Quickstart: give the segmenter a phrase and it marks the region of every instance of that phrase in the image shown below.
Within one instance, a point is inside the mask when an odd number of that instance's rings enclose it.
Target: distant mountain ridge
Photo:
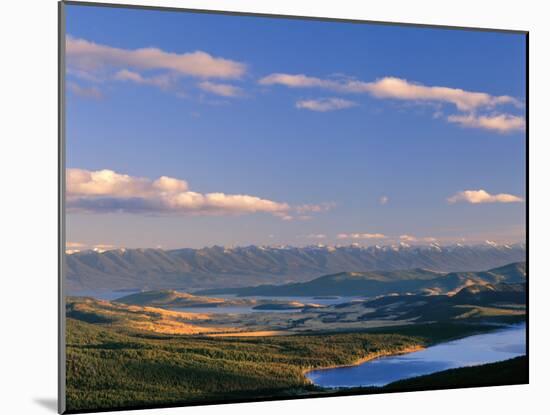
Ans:
[[[486,244],[469,246],[465,245],[441,246],[433,244],[429,246],[410,246],[406,245],[361,247],[355,246],[266,247],[258,246],[227,248],[217,246],[199,249],[121,249],[102,252],[86,251],[66,255],[66,287],[69,293],[90,290],[141,289],[145,290],[176,289],[189,291],[209,288],[232,287],[306,281],[324,275],[345,272],[388,271],[419,268],[440,272],[461,271],[479,271],[525,260],[525,244],[503,245]]]
[[[197,293],[203,295],[234,294],[240,296],[324,296],[328,295],[347,296],[365,296],[372,297],[391,294],[404,294],[408,293],[423,294],[455,294],[460,298],[489,298],[496,292],[509,292],[513,298],[517,291],[523,292],[527,277],[524,261],[481,272],[466,272],[440,273],[419,269],[397,271],[352,273],[346,272],[323,276],[307,282],[278,285],[264,285],[249,287],[204,290]]]

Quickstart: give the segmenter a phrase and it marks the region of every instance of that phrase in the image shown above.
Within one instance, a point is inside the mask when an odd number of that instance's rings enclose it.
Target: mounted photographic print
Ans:
[[[236,13],[69,2],[60,2],[60,412],[84,412],[518,384],[528,383],[527,316],[527,32]]]

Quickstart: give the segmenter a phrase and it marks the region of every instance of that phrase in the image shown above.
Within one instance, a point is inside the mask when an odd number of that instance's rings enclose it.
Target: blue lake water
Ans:
[[[449,369],[495,362],[505,360],[526,354],[526,334],[525,323],[508,327],[504,329],[485,334],[476,335],[453,341],[432,346],[420,351],[397,356],[379,358],[356,366],[334,368],[317,370],[309,372],[306,376],[316,385],[333,388],[339,387],[382,386],[395,381]]]
[[[111,301],[122,297],[140,292],[140,290],[87,290],[72,292],[67,295],[75,296],[90,297],[102,300],[106,300]]]

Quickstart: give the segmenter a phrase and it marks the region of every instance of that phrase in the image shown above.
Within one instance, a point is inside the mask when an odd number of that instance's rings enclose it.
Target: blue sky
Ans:
[[[393,243],[518,242],[525,240],[525,37],[513,34],[156,11],[69,5],[67,9],[67,165],[69,169],[67,239],[75,250],[98,246],[129,247],[199,247],[213,245],[284,244],[294,245],[359,243],[364,245]],[[173,181],[157,181],[164,176]]]

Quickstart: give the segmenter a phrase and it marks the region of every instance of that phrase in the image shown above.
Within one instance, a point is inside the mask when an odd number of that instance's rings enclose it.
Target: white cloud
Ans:
[[[337,235],[337,239],[385,239],[386,235],[379,233],[349,233],[351,234],[345,233],[341,233]]]
[[[88,87],[84,87],[74,82],[67,82],[67,89],[76,95],[86,98],[99,99],[103,97],[102,92],[98,88],[94,86]]]
[[[490,203],[512,203],[523,202],[523,199],[521,197],[510,194],[502,193],[493,195],[482,189],[477,190],[468,190],[459,192],[452,196],[446,200],[450,203],[465,202],[473,204]]]
[[[451,115],[447,117],[448,121],[453,123],[457,123],[465,127],[474,128],[479,128],[497,131],[503,133],[515,131],[521,131],[525,130],[525,121],[524,117],[507,114],[500,114],[484,116],[482,115],[469,114],[467,115]]]
[[[399,236],[399,240],[402,242],[409,243],[427,243],[436,244],[438,240],[437,238],[429,236],[425,237],[419,237],[408,234],[404,234]]]
[[[300,214],[311,213],[317,213],[326,212],[333,209],[336,205],[336,203],[332,202],[322,202],[324,203],[316,204],[307,204],[299,205],[295,207],[296,212]]]
[[[149,85],[158,87],[162,89],[167,89],[173,85],[175,80],[175,77],[168,74],[159,75],[148,77],[144,77],[139,73],[125,69],[123,69],[114,74],[114,80],[123,81],[127,81],[132,82],[143,85]]]
[[[84,250],[93,250],[100,253],[105,251],[112,250],[118,248],[114,245],[110,244],[88,244],[77,242],[67,242],[65,251],[68,255],[80,252]]]
[[[308,234],[310,235],[306,235],[305,238],[312,239],[325,239],[328,237],[324,234]]]
[[[156,190],[152,181],[146,178],[135,177],[124,174],[120,174],[108,169],[93,171],[72,168],[67,170],[66,184],[68,197],[99,197],[106,196],[119,197],[149,197],[155,194]],[[159,178],[155,183],[162,183],[163,178]]]
[[[374,96],[380,98],[387,98],[403,100],[424,101],[441,102],[454,104],[461,111],[470,111],[479,108],[493,107],[500,104],[509,104],[520,105],[520,102],[514,98],[509,96],[493,96],[488,93],[467,91],[462,89],[439,86],[427,86],[417,83],[410,82],[404,79],[392,77],[385,77],[374,82],[362,83],[360,87]]]
[[[260,79],[259,83],[265,85],[282,85],[293,88],[321,88],[346,93],[367,93],[377,98],[395,99],[413,101],[425,101],[449,103],[455,105],[460,111],[468,111],[483,107],[493,107],[500,104],[512,104],[520,107],[521,102],[511,96],[493,96],[488,93],[467,91],[462,89],[439,86],[427,86],[396,77],[384,77],[372,82],[367,82],[350,79],[337,80],[312,77],[301,74],[295,75],[290,74],[276,73]]]
[[[410,243],[415,244],[413,243],[423,244],[428,243],[437,246],[437,243],[438,239],[433,237],[434,236],[417,236],[406,234],[402,234],[404,235],[399,235],[399,238],[398,238],[401,243]]]
[[[297,205],[292,207],[291,211],[285,213],[281,215],[275,215],[280,216],[282,220],[289,221],[297,220],[304,221],[309,220],[313,218],[312,214],[324,213],[334,208],[337,205],[333,202],[325,202],[317,204],[307,204]]]
[[[69,249],[78,249],[85,248],[87,245],[83,243],[77,242],[72,242],[68,241],[67,243],[66,241],[66,248]]]
[[[186,181],[165,176],[161,176],[159,179],[155,180],[152,184],[154,188],[159,190],[162,192],[173,193],[180,192],[184,192],[188,190],[188,184]]]
[[[307,109],[312,111],[323,112],[338,110],[354,107],[357,103],[348,100],[337,98],[324,98],[320,99],[306,100],[301,100],[296,102],[296,108],[301,109]]]
[[[228,84],[209,82],[211,81],[204,81],[198,84],[199,88],[210,93],[226,97],[235,97],[242,96],[243,92],[241,88]]]
[[[379,202],[382,205],[386,205],[389,201],[389,197],[384,195],[385,196],[380,197]]]
[[[268,213],[285,220],[290,220],[294,219],[293,213],[311,212],[316,213],[327,211],[328,207],[322,204],[318,205],[303,205],[295,207],[283,202],[278,202],[251,195],[241,194],[227,194],[220,192],[207,193],[205,194],[191,191],[188,184],[185,180],[164,176],[154,180],[122,174],[107,169],[95,171],[79,169],[67,169],[67,206],[70,212],[101,213],[123,212],[128,213],[155,214],[209,215]],[[295,218],[302,219],[302,215]]]
[[[476,115],[476,112],[491,110],[500,105],[512,105],[519,108],[523,106],[522,101],[507,95],[492,95],[487,93],[443,86],[430,86],[395,77],[385,77],[369,82],[349,78],[325,79],[299,74],[274,73],[258,80],[261,85],[280,85],[292,88],[318,88],[346,94],[366,94],[379,99],[390,99],[414,102],[424,102],[437,105],[446,104],[452,105],[461,113],[467,112],[471,115],[462,114],[447,116],[447,122],[458,123],[467,127],[487,129],[500,132],[505,132],[525,129],[525,121],[523,116],[508,114],[486,115]],[[297,107],[320,111],[340,109],[337,104],[331,106],[329,102],[324,102],[320,100],[298,101]],[[434,114],[434,118],[439,118],[444,114],[439,108]]]
[[[210,79],[240,79],[246,72],[246,65],[239,62],[214,56],[202,51],[196,51],[185,53],[176,53],[164,51],[157,48],[123,49],[95,43],[84,39],[80,39],[68,36],[66,41],[67,61],[67,73],[75,77],[94,83],[110,81],[130,82],[140,85],[147,85],[156,87],[166,91],[170,90],[180,97],[187,96],[178,83],[179,78],[184,76],[198,78],[202,80],[196,87],[211,93],[228,97],[241,95],[241,88],[226,84],[209,82]],[[80,92],[75,89],[75,93]]]
[[[203,51],[196,51],[185,53],[174,53],[151,47],[135,49],[126,49],[113,47],[96,43],[83,39],[68,36],[66,42],[66,54],[69,67],[88,73],[98,72],[108,67],[131,68],[142,70],[168,70],[182,75],[203,78],[238,79],[246,72],[246,66],[242,63],[231,60],[213,56]]]
[[[333,86],[338,84],[329,80],[325,80],[300,74],[295,75],[291,74],[275,73],[262,78],[258,82],[262,85],[282,85],[293,88],[308,88],[312,87],[329,88],[333,88]]]

